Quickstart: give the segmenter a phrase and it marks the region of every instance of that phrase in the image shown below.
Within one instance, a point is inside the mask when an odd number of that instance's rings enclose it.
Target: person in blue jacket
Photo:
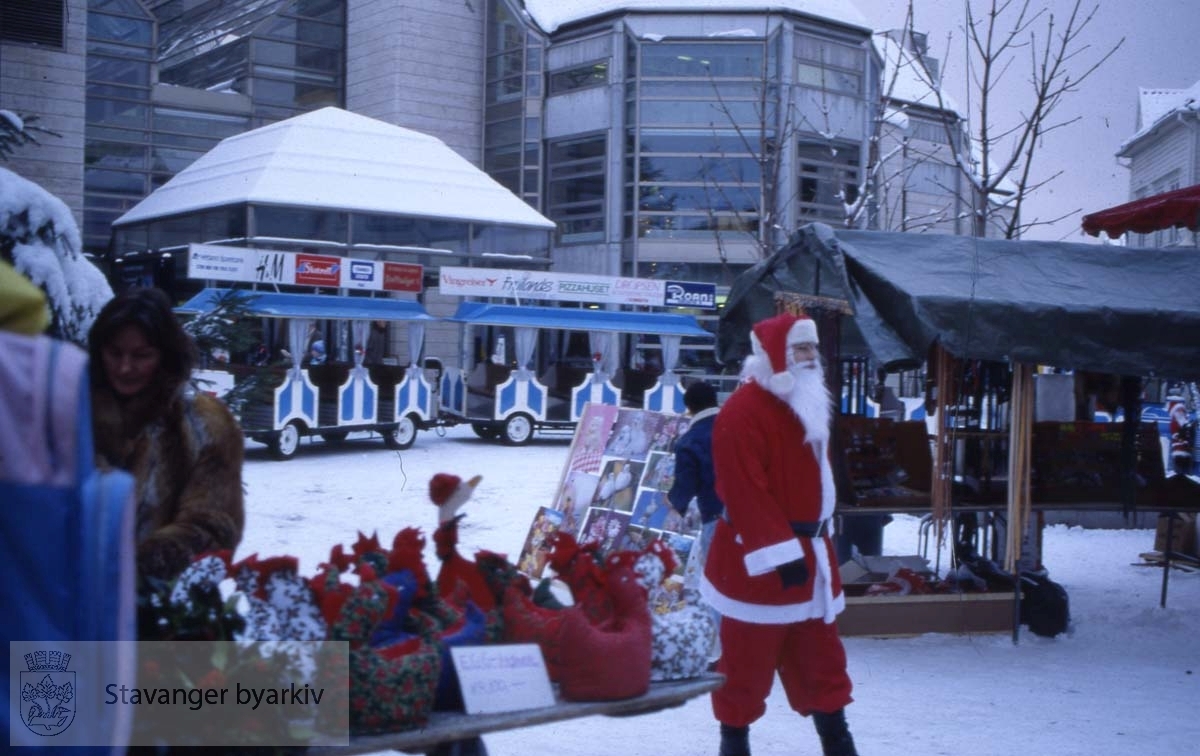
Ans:
[[[684,395],[684,405],[692,419],[688,429],[676,442],[674,481],[666,496],[674,509],[682,515],[686,514],[691,500],[696,499],[702,524],[694,558],[698,560],[698,572],[702,574],[704,564],[717,522],[725,508],[715,490],[715,476],[712,457],[712,436],[714,421],[719,409],[716,391],[709,383],[695,382],[688,387]],[[715,639],[709,656],[714,659],[719,656],[719,644]],[[714,610],[714,625],[719,627],[720,619]]]

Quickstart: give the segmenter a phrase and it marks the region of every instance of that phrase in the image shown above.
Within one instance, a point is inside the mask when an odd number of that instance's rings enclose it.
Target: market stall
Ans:
[[[1137,477],[1139,431],[1136,404],[1141,376],[1168,376],[1191,381],[1200,375],[1200,352],[1195,346],[1200,329],[1200,269],[1193,263],[1193,249],[1134,249],[1036,241],[987,240],[966,237],[837,230],[819,223],[802,228],[789,245],[736,279],[721,321],[717,351],[724,362],[735,362],[749,352],[749,325],[777,310],[776,294],[787,292],[846,301],[854,315],[840,319],[842,348],[868,352],[875,364],[890,371],[928,362],[933,386],[928,404],[938,417],[929,500],[936,519],[949,514],[958,497],[954,484],[963,482],[959,462],[968,433],[988,434],[1000,461],[995,477],[1010,538],[1004,564],[1012,571],[1025,547],[1019,539],[1035,508],[1034,467],[1034,366],[1121,376],[1126,422],[1119,425],[1120,471],[1117,488],[1105,487],[1102,498],[1075,506],[1157,510],[1200,508],[1200,496],[1189,496],[1186,482],[1158,487]],[[1006,413],[995,426],[969,421],[958,387],[964,370],[980,370],[992,364],[1001,365],[1012,378],[1001,394]]]

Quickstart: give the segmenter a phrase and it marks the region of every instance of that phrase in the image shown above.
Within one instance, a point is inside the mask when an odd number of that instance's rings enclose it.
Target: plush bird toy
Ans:
[[[479,475],[465,481],[458,476],[446,473],[438,473],[430,480],[429,495],[432,502],[438,509],[438,527],[434,534],[435,552],[441,564],[436,581],[439,595],[447,598],[457,595],[456,586],[461,583],[466,589],[468,598],[481,610],[489,612],[496,607],[495,596],[475,563],[463,557],[458,551],[458,521],[465,516],[457,512],[468,501],[481,480]]]

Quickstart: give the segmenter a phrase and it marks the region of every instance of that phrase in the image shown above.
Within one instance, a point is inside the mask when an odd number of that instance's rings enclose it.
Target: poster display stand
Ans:
[[[552,535],[559,531],[571,534],[580,545],[595,544],[602,556],[621,550],[640,550],[656,539],[665,540],[677,556],[677,582],[681,582],[700,529],[700,516],[694,502],[682,516],[667,502],[667,493],[674,480],[674,443],[687,430],[690,420],[687,416],[588,403],[577,427],[553,502],[540,508],[535,515],[518,562],[518,568],[535,581],[543,577]]]

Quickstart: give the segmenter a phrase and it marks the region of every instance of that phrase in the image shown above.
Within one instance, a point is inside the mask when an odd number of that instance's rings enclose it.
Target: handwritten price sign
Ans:
[[[555,704],[555,698],[540,649],[536,644],[502,644],[470,647],[454,647],[450,649],[457,673],[467,713],[488,713],[547,707]]]

